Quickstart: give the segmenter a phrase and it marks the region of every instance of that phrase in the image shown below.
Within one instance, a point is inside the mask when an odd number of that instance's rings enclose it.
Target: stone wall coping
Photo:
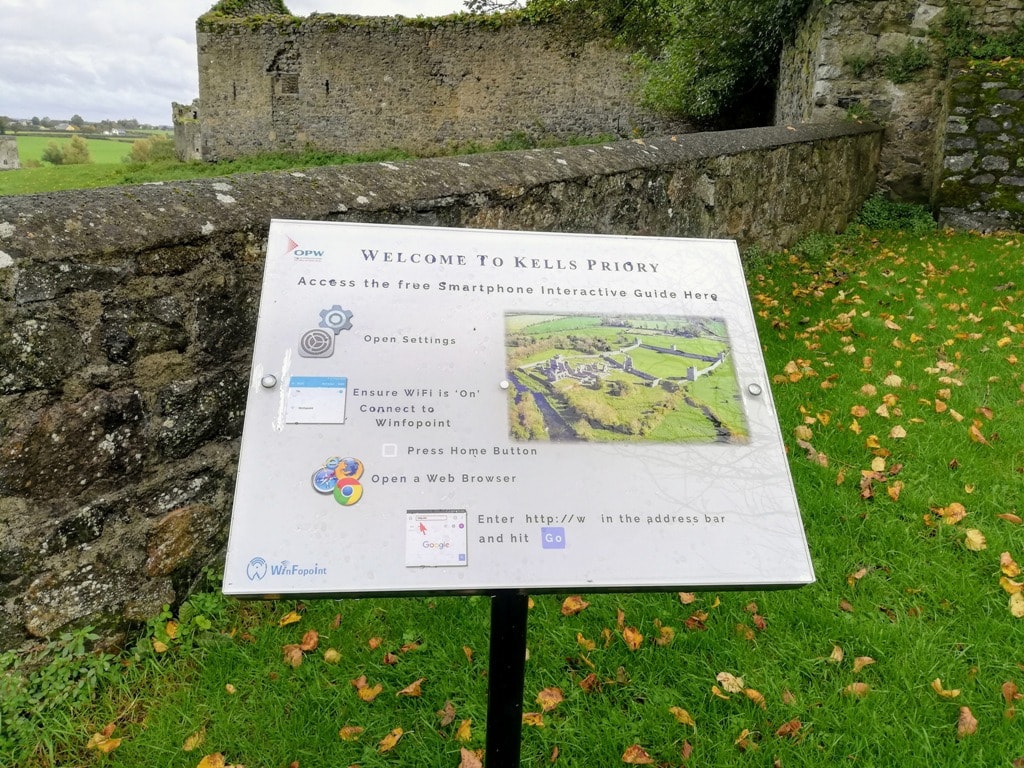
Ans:
[[[0,212],[0,264],[15,264],[24,257],[39,261],[101,260],[158,248],[203,242],[220,234],[242,231],[266,232],[270,219],[357,220],[361,213],[401,210],[421,211],[445,207],[461,196],[494,191],[513,199],[538,186],[577,179],[646,171],[659,167],[826,139],[882,132],[879,126],[846,121],[666,136],[589,145],[388,162],[376,162],[298,170],[237,174],[223,177],[5,197]]]

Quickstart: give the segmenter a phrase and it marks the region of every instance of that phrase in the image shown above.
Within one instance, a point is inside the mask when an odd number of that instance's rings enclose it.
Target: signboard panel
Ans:
[[[711,588],[801,585],[814,578],[736,246],[730,241],[578,235],[274,220],[271,225],[223,588],[229,594],[349,595],[378,593]]]

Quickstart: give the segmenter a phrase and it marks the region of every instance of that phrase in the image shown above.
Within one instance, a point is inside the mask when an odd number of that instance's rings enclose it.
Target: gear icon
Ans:
[[[337,335],[343,330],[348,330],[352,328],[351,319],[353,315],[352,311],[344,309],[341,305],[336,304],[328,309],[324,309],[319,312],[320,320],[319,327],[333,330],[334,334]]]

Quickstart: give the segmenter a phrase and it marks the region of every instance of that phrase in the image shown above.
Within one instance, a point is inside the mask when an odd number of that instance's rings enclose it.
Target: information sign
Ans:
[[[680,589],[798,586],[814,578],[736,245],[731,241],[561,234],[274,220],[270,231],[223,588],[234,595],[335,595],[528,591]]]

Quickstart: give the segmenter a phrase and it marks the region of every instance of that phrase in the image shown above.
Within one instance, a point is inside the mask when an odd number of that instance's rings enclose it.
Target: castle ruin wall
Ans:
[[[630,53],[601,40],[575,41],[557,24],[536,25],[521,21],[490,22],[474,17],[407,20],[399,18],[314,15],[308,18],[200,19],[197,25],[203,160],[215,161],[261,152],[317,150],[350,153],[370,152],[393,148],[422,153],[473,142],[491,143],[520,132],[535,137],[611,136],[624,138],[688,130],[684,122],[659,116],[638,106],[640,82],[629,61]]]

